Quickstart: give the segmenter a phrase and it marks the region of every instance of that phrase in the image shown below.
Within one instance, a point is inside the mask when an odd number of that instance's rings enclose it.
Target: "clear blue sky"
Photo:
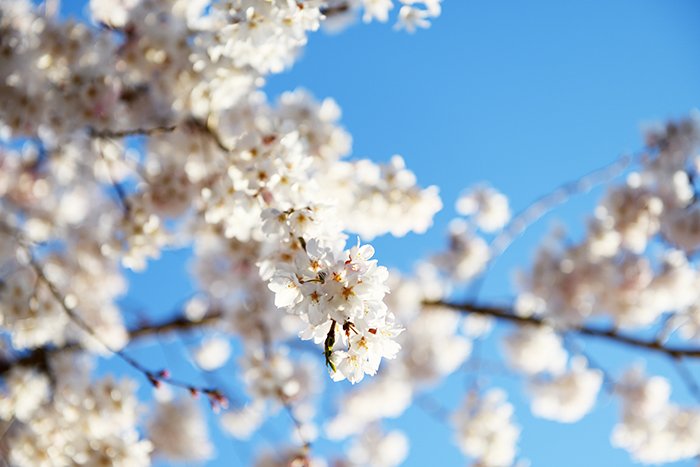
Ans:
[[[339,35],[313,34],[302,58],[289,72],[270,78],[266,89],[272,96],[301,85],[319,97],[334,97],[343,109],[343,123],[354,137],[354,156],[383,161],[395,153],[402,154],[423,185],[438,184],[446,209],[436,217],[436,227],[425,236],[408,236],[402,239],[382,238],[374,242],[382,263],[407,270],[420,257],[441,245],[445,225],[453,215],[453,203],[462,188],[484,179],[508,194],[516,211],[543,193],[641,146],[639,124],[685,114],[700,103],[700,2],[693,0],[655,1],[642,0],[575,2],[557,0],[503,1],[444,0],[443,14],[429,30],[408,35],[383,24],[357,25]],[[595,411],[578,424],[564,425],[532,418],[517,379],[494,380],[511,391],[523,432],[519,451],[536,466],[619,467],[633,465],[625,452],[611,448],[608,439],[617,415],[617,406],[603,395]],[[511,271],[515,265],[526,266],[536,240],[550,228],[552,219],[563,218],[577,233],[594,198],[577,199],[533,227],[496,265],[486,281],[483,297],[502,298],[512,295]],[[135,282],[124,304],[168,311],[191,289],[184,275],[186,252],[170,253]],[[452,431],[415,407],[400,421],[387,424],[405,429],[413,441],[408,466],[461,465],[465,462],[451,441]],[[237,465],[237,456],[250,456],[250,447],[221,436],[213,427],[219,456],[210,466]],[[614,351],[601,344],[591,342],[587,349],[613,371],[637,359],[635,353]],[[463,377],[452,378],[437,394],[447,406],[463,397]],[[162,365],[163,358],[158,348],[137,349],[137,355]],[[682,386],[676,385],[675,397],[683,402],[689,400]],[[69,11],[78,11],[84,1],[63,2]],[[103,368],[131,373],[112,361]],[[666,371],[665,362],[652,362],[652,370]],[[181,373],[191,371],[185,362],[172,370]],[[319,449],[328,453],[334,447],[320,442]],[[181,343],[170,343],[166,349],[182,349]],[[486,352],[498,352],[493,345]],[[693,466],[695,462],[675,464]]]

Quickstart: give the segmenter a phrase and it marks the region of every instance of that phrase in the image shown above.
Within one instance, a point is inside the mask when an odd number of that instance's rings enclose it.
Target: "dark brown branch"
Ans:
[[[206,326],[215,322],[221,318],[221,311],[214,311],[209,313],[199,321],[191,321],[183,316],[179,316],[170,320],[155,324],[146,325],[135,328],[129,331],[130,342],[140,339],[171,332],[183,332]],[[17,367],[40,367],[48,364],[49,357],[63,352],[77,351],[81,349],[80,345],[76,343],[69,343],[60,347],[40,347],[21,357],[10,360],[0,360],[0,375],[4,374],[12,368]]]
[[[203,121],[198,119],[193,118],[188,121],[188,125],[198,131],[211,137],[219,149],[226,153],[231,153],[231,148],[227,147],[222,140],[218,133],[215,129],[211,128],[207,121]]]
[[[17,367],[43,367],[47,365],[48,361],[48,355],[56,353],[60,351],[67,351],[74,350],[79,347],[75,344],[68,344],[60,348],[49,348],[41,347],[34,350],[22,357],[9,360],[0,360],[0,376],[11,369]]]
[[[569,327],[564,331],[580,335],[595,337],[631,347],[639,348],[664,354],[673,358],[700,358],[700,347],[666,346],[663,342],[654,340],[646,340],[620,333],[618,329],[600,329],[582,324]],[[518,325],[532,325],[541,326],[549,324],[545,319],[534,316],[518,316],[510,309],[506,307],[483,306],[472,303],[453,303],[441,302],[427,302],[423,304],[427,307],[442,307],[461,312],[491,317],[497,319],[514,323]]]
[[[129,336],[132,341],[136,339],[172,332],[178,332],[187,331],[203,327],[213,323],[220,319],[222,315],[221,311],[215,310],[210,312],[198,321],[192,321],[183,316],[180,316],[173,319],[156,324],[142,326],[129,331]]]
[[[129,136],[144,135],[151,135],[172,132],[177,128],[177,125],[171,125],[167,126],[158,126],[150,128],[140,128],[117,130],[98,130],[94,128],[89,128],[89,135],[96,138],[121,138]]]
[[[348,2],[343,2],[332,6],[326,6],[321,8],[321,13],[328,18],[330,17],[348,12],[352,8]]]

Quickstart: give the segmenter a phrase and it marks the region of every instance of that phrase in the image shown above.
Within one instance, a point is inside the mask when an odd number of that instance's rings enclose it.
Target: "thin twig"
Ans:
[[[302,443],[302,448],[304,455],[308,455],[308,453],[311,447],[311,442],[307,440],[303,433],[303,425],[293,413],[293,408],[287,397],[283,392],[281,388],[278,388],[278,397],[282,404],[286,412],[292,421],[295,427],[298,436]]]
[[[565,339],[564,342],[570,352],[574,353],[583,357],[587,360],[589,367],[599,370],[603,376],[603,383],[608,394],[614,394],[616,386],[616,382],[615,380],[608,370],[595,359],[588,354],[579,343],[571,339]]]
[[[134,369],[142,373],[152,385],[157,387],[162,383],[188,390],[193,395],[200,393],[204,394],[208,397],[213,409],[227,406],[228,402],[224,396],[219,390],[214,388],[200,387],[172,378],[167,370],[151,371],[121,349],[115,349],[105,342],[97,333],[69,304],[55,283],[46,275],[42,266],[35,258],[31,246],[31,241],[26,239],[21,231],[0,221],[0,230],[4,231],[14,238],[27,256],[29,265],[34,271],[38,280],[44,284],[62,309],[75,325],[92,337],[112,354],[118,357]],[[36,366],[45,365],[47,361],[46,354],[32,352],[25,358]],[[3,367],[10,368],[18,361],[7,363],[0,362],[0,371]],[[173,325],[183,325],[182,320]],[[78,344],[68,344],[77,348]]]
[[[450,411],[438,401],[427,394],[420,394],[415,399],[416,404],[427,414],[439,422],[449,424],[450,422]]]
[[[311,442],[304,436],[302,424],[294,414],[291,402],[281,386],[277,386],[276,391],[277,397],[282,404],[286,412],[291,419],[295,427],[298,436],[302,443],[302,455],[306,457],[311,449]],[[263,321],[259,320],[258,325],[261,335],[265,360],[269,360],[272,355],[272,343],[269,330]]]
[[[563,184],[552,191],[538,198],[514,216],[503,230],[492,240],[489,246],[490,250],[489,260],[480,274],[472,283],[471,296],[478,299],[481,288],[489,271],[496,259],[500,257],[521,234],[538,220],[557,206],[567,201],[573,196],[589,191],[594,187],[613,179],[619,175],[636,160],[647,152],[643,151],[632,155],[623,155],[612,162],[588,173],[581,177]]]
[[[689,370],[685,365],[681,357],[672,358],[673,365],[678,374],[682,380],[691,396],[696,399],[696,401],[700,402],[700,387]]]
[[[40,264],[34,258],[30,256],[29,262],[40,281],[45,284],[54,298],[59,304],[63,310],[74,323],[85,332],[92,337],[111,353],[119,358],[130,366],[144,375],[150,383],[157,387],[160,383],[164,383],[181,388],[186,389],[192,393],[200,392],[209,396],[213,407],[220,403],[227,404],[218,390],[209,388],[200,388],[188,383],[171,378],[167,370],[152,371],[148,369],[139,362],[120,349],[116,349],[107,344],[85,320],[69,305],[55,283],[48,278]],[[31,251],[26,252],[31,256]]]
[[[121,184],[116,181],[112,174],[111,168],[108,161],[104,155],[103,151],[100,148],[99,153],[101,158],[105,164],[105,169],[111,184],[120,202],[124,212],[124,216],[128,216],[131,210],[131,205],[129,201],[128,197],[124,189]]]

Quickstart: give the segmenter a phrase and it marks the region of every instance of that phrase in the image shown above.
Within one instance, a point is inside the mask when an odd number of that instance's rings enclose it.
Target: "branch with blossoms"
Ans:
[[[162,322],[136,327],[128,331],[130,342],[136,342],[143,339],[149,339],[155,336],[176,332],[181,333],[191,332],[197,329],[215,325],[217,321],[221,319],[221,313],[215,310],[207,312],[202,318],[193,321],[184,316],[179,316]],[[41,367],[46,365],[48,360],[54,355],[66,352],[85,352],[79,343],[70,343],[59,347],[42,347],[35,349],[20,357],[0,359],[0,375],[4,374],[13,368],[20,367]]]
[[[627,335],[617,328],[602,329],[582,324],[562,327],[558,332],[598,338],[614,343],[633,348],[660,353],[675,359],[690,358],[700,358],[700,346],[688,346],[670,345],[660,340],[639,338],[632,335]],[[546,318],[535,316],[519,315],[509,308],[484,305],[468,302],[459,303],[436,301],[423,303],[428,308],[444,308],[463,313],[492,318],[519,326],[535,326],[556,327],[555,323],[548,322]]]
[[[631,335],[626,335],[617,329],[601,329],[584,325],[562,328],[560,332],[598,338],[626,346],[664,354],[675,359],[700,357],[700,347],[692,347],[673,345],[668,345],[662,341],[642,339]],[[521,316],[513,312],[512,308],[476,304],[468,302],[458,303],[436,301],[423,303],[428,314],[431,308],[448,309],[461,313],[469,314],[496,319],[516,325],[552,327],[545,319],[535,316]],[[221,319],[221,312],[214,311],[206,314],[203,318],[193,321],[184,316],[179,316],[159,323],[146,325],[134,328],[129,331],[129,338],[131,342],[173,332],[189,332],[195,329],[211,326]],[[81,350],[79,344],[75,343],[60,347],[40,348],[32,351],[28,354],[16,359],[0,361],[0,374],[5,373],[12,368],[18,366],[44,366],[47,355]]]
[[[141,374],[157,389],[163,384],[185,389],[194,397],[202,393],[208,398],[213,409],[217,411],[228,406],[228,402],[219,389],[205,387],[201,387],[173,378],[169,370],[165,369],[154,371],[147,368],[137,360],[127,354],[124,350],[115,348],[105,342],[95,330],[76,312],[73,302],[65,297],[60,291],[55,283],[48,278],[42,266],[34,258],[30,258],[29,262],[41,282],[46,285],[52,296],[63,310],[78,327],[96,341],[111,354],[118,357]],[[140,333],[160,330],[165,331],[174,327],[186,327],[182,320],[175,320],[157,327],[143,327],[129,336],[132,337]],[[48,368],[46,351],[42,351],[39,356],[43,359],[41,367]],[[35,360],[30,356],[30,360]]]

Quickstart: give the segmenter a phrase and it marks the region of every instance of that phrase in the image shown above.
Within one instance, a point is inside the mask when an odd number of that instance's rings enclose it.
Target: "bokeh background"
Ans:
[[[438,184],[445,207],[429,233],[401,238],[383,237],[374,241],[380,263],[409,272],[416,261],[443,245],[446,226],[454,214],[454,202],[464,188],[484,180],[508,195],[515,212],[557,187],[642,146],[641,128],[645,124],[681,116],[700,104],[700,3],[695,0],[656,1],[624,0],[563,3],[559,0],[503,1],[443,0],[443,12],[430,29],[411,34],[394,31],[391,24],[357,24],[339,34],[315,33],[293,69],[270,78],[264,89],[272,99],[284,91],[303,86],[319,98],[334,97],[343,110],[342,123],[354,137],[353,156],[385,161],[394,153],[402,154],[422,185]],[[623,467],[635,465],[624,451],[610,447],[609,437],[618,416],[618,405],[603,392],[594,411],[577,424],[567,425],[533,418],[519,378],[491,375],[484,382],[508,389],[522,430],[519,452],[535,466],[587,467],[591,465]],[[122,303],[128,321],[166,318],[194,291],[187,274],[188,250],[169,251],[142,274],[129,274],[131,288]],[[587,195],[577,196],[531,227],[494,265],[486,277],[480,296],[485,300],[506,301],[513,296],[513,270],[527,267],[540,240],[557,222],[565,225],[572,238],[581,234],[587,214],[602,192],[599,188]],[[403,429],[412,441],[407,466],[465,465],[465,460],[452,440],[451,428],[416,403],[401,419],[387,422],[386,427]],[[248,465],[255,450],[283,437],[292,425],[283,413],[263,426],[262,434],[245,443],[222,434],[210,413],[210,430],[217,453],[210,466]],[[131,354],[155,368],[166,366],[184,380],[203,381],[186,354],[201,336],[194,333],[183,338],[169,338],[133,347]],[[644,357],[650,370],[672,378],[675,400],[690,403],[692,399],[665,360],[594,341],[583,341],[587,352],[612,373]],[[462,372],[452,376],[430,396],[442,405],[452,408],[462,401],[470,377]],[[244,400],[236,374],[236,360],[241,348],[236,347],[230,363],[216,375]],[[61,15],[86,19],[85,0],[63,0]],[[102,361],[98,370],[141,378],[116,360]],[[314,444],[314,452],[332,458],[343,446],[321,440]],[[498,359],[499,347],[494,338],[481,351],[487,358]],[[340,396],[346,384],[326,385],[328,394]],[[151,398],[149,384],[143,384],[142,397]],[[321,408],[321,413],[332,413],[333,404]],[[700,366],[690,365],[695,374],[700,376]],[[499,325],[496,336],[508,329]],[[696,465],[683,461],[673,466]]]

